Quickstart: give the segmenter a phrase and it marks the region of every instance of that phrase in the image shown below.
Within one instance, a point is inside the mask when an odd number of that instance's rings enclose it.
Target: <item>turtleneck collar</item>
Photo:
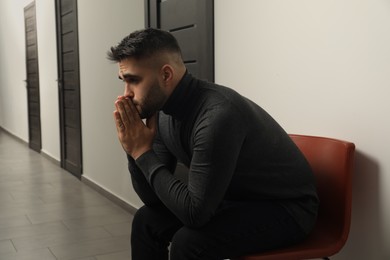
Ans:
[[[164,113],[170,115],[176,119],[180,120],[184,120],[186,118],[198,96],[197,93],[198,93],[197,88],[196,79],[192,77],[192,75],[186,71],[183,77],[180,81],[163,107],[162,110]]]

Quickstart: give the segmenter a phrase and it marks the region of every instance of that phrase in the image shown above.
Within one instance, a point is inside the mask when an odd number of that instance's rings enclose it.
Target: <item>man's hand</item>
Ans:
[[[156,114],[150,118],[146,120],[146,125],[144,124],[139,115],[138,111],[131,100],[127,98],[120,96],[115,103],[116,109],[114,112],[114,117],[116,125],[117,131],[118,136],[121,144],[125,151],[134,159],[136,159],[144,153],[152,149],[152,145],[153,141],[156,131],[157,119]]]

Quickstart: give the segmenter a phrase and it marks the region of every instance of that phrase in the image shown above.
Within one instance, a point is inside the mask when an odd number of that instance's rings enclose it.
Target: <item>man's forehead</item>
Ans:
[[[123,60],[118,63],[119,69],[119,74],[123,74],[134,73],[133,71],[135,70],[135,66],[128,60]]]
[[[164,64],[166,63],[164,58],[162,54],[158,55],[156,55],[152,57],[136,58],[130,57],[120,61],[119,64],[119,68],[120,72],[128,71],[130,70],[135,72],[136,71],[140,72],[143,71],[148,70],[152,70],[161,67],[163,63]]]
[[[120,70],[123,70],[127,68],[131,65],[131,62],[130,61],[126,59],[127,60],[123,60],[119,61],[118,65]]]
[[[126,71],[130,72],[130,71],[134,72],[143,70],[147,68],[147,67],[144,61],[135,59],[133,58],[129,58],[124,60],[123,60],[118,63],[119,69],[122,72]]]

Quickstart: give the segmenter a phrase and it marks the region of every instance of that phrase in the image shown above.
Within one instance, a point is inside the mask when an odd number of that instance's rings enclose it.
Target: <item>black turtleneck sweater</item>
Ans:
[[[223,200],[236,201],[273,201],[284,206],[301,227],[308,233],[314,224],[317,212],[318,202],[313,175],[307,162],[304,157],[288,135],[268,113],[251,101],[228,88],[199,80],[186,73],[159,114],[157,135],[154,142],[153,149],[140,156],[136,161],[129,157],[129,166],[135,191],[146,205],[162,203],[174,213],[186,226],[199,227],[208,222],[213,216]],[[187,184],[173,175],[177,161],[184,163],[189,168]]]

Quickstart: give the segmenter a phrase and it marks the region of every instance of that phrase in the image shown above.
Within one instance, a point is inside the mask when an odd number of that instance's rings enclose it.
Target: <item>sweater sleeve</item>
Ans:
[[[170,173],[166,166],[159,162],[157,154],[153,151],[148,152],[139,157],[136,161],[137,166],[141,169],[152,188],[164,204],[182,221],[184,225],[194,228],[200,227],[207,223],[214,214],[223,199],[228,188],[235,169],[242,144],[245,138],[244,127],[236,121],[233,122],[231,113],[225,109],[219,109],[218,107],[209,111],[199,119],[194,129],[192,156],[189,174],[188,184],[183,183]]]
[[[145,176],[141,170],[137,165],[135,161],[131,156],[127,155],[128,161],[128,167],[130,174],[132,182],[133,187],[137,194],[140,198],[144,204],[149,206],[157,204],[161,204],[161,201],[151,187],[148,181]],[[158,165],[155,167],[166,167],[170,172],[174,171],[176,164],[176,160],[161,141],[158,135],[157,135],[154,141],[153,146],[153,150],[155,154],[155,162],[150,165]]]
[[[133,187],[135,191],[136,192],[143,203],[150,206],[152,205],[161,203],[160,199],[159,199],[151,188],[148,182],[142,172],[138,167],[135,162],[135,161],[131,156],[127,155],[128,163],[128,167],[130,174]]]

